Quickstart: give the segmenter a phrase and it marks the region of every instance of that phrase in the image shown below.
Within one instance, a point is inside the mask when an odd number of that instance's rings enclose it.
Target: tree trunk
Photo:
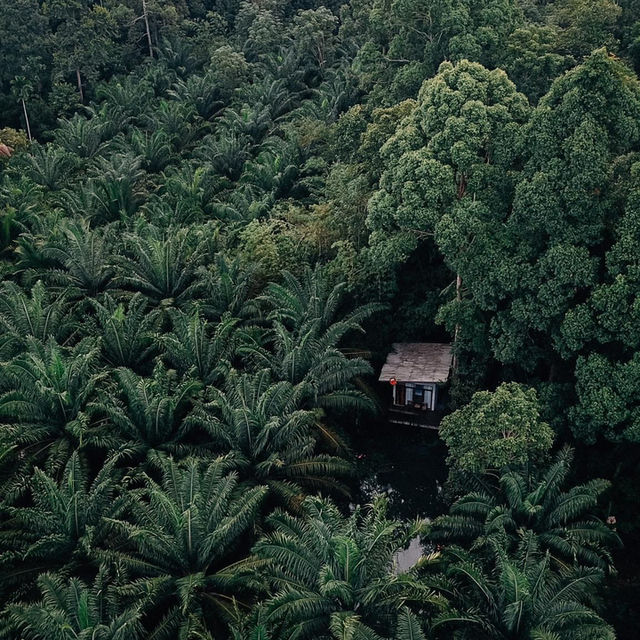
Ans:
[[[77,85],[80,96],[81,102],[84,103],[84,95],[82,85],[82,81],[80,71],[79,69],[76,69],[76,73]]]
[[[146,0],[142,0],[142,4],[143,14],[145,24],[147,41],[148,42],[149,54],[150,57],[153,57],[153,53],[152,40],[151,36],[147,9]]]
[[[462,284],[461,277],[458,273],[456,276],[456,301],[459,302],[461,301],[461,288]],[[460,329],[460,325],[456,324],[454,331],[454,352],[456,347],[456,346]],[[458,365],[457,356],[454,355],[452,366],[453,370],[456,371]]]
[[[22,97],[21,101],[24,115],[25,119],[26,127],[29,141],[31,142],[32,140],[32,136],[30,127],[30,123],[25,101]]]

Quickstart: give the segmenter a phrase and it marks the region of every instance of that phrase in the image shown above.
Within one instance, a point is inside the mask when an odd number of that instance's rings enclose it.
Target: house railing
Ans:
[[[392,405],[387,412],[387,420],[392,423],[423,428],[438,429],[441,421],[446,413],[442,410],[427,410],[414,408],[409,405],[402,406],[400,405]]]

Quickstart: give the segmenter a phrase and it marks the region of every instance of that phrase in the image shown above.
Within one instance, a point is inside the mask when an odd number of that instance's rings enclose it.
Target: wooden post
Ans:
[[[24,98],[21,98],[21,101],[25,118],[27,132],[29,141],[31,142],[32,140],[32,136],[30,127],[30,123],[27,110],[26,105]]]
[[[456,276],[456,301],[459,302],[461,301],[461,288],[462,284],[461,277],[458,273]],[[454,332],[454,354],[457,342],[460,329],[460,325],[456,324]],[[452,366],[454,373],[457,369],[458,362],[455,354],[453,358]]]

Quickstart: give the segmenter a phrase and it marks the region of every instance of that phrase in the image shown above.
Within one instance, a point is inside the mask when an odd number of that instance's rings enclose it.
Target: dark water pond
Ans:
[[[386,423],[372,423],[366,427],[362,426],[352,438],[352,446],[356,456],[360,478],[359,495],[355,496],[360,504],[368,502],[377,494],[386,494],[389,501],[389,516],[404,519],[431,518],[443,512],[446,506],[442,498],[442,488],[447,475],[445,460],[446,449],[435,431]]]
[[[389,516],[403,520],[429,519],[441,514],[446,508],[442,494],[447,472],[445,461],[446,449],[435,431],[386,423],[372,423],[368,428],[359,430],[352,442],[358,466],[360,482],[356,501],[361,504],[369,503],[376,495],[385,494],[389,502]],[[395,559],[396,571],[402,572],[411,568],[424,553],[420,540],[416,538],[404,551],[398,553]]]

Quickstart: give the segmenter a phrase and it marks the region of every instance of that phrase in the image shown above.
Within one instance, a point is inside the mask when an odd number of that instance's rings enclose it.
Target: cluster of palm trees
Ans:
[[[447,514],[436,519],[429,535],[430,543],[445,545],[435,562],[443,567],[434,585],[448,595],[447,606],[432,623],[432,629],[450,628],[455,638],[530,638],[543,640],[559,638],[581,639],[585,638],[612,639],[616,635],[594,610],[598,587],[606,576],[614,572],[610,551],[621,544],[613,527],[592,515],[599,499],[609,486],[605,480],[593,480],[585,484],[567,486],[571,470],[572,450],[564,447],[547,465],[535,468],[524,467],[504,468],[497,478],[472,476],[468,481],[470,491],[455,502]]]
[[[34,146],[8,166],[1,177],[0,192],[7,214],[2,235],[4,285],[0,293],[0,422],[0,478],[3,496],[0,550],[3,637],[124,639],[228,636],[266,591],[265,562],[251,559],[251,548],[265,530],[266,516],[278,506],[298,513],[307,493],[345,494],[353,469],[345,444],[327,422],[327,415],[370,406],[371,401],[352,381],[371,371],[365,359],[346,356],[339,348],[342,339],[377,309],[371,305],[349,312],[342,285],[330,282],[320,268],[285,275],[281,283],[265,284],[249,263],[234,256],[233,236],[269,202],[293,189],[300,174],[289,162],[305,162],[295,142],[274,134],[279,119],[300,106],[291,69],[276,67],[274,74],[288,78],[264,77],[260,101],[229,106],[234,79],[226,91],[208,77],[186,72],[176,57],[167,56],[137,79],[130,77],[104,86],[100,104],[59,124],[52,144]]]
[[[173,238],[130,234],[130,254],[113,257],[106,248],[106,232],[77,225],[66,228],[38,252],[46,258],[30,291],[10,281],[3,285],[0,317],[3,372],[0,398],[3,507],[4,518],[1,532],[2,598],[7,603],[5,634],[21,633],[34,638],[72,637],[81,632],[103,638],[196,637],[218,633],[243,613],[267,580],[247,556],[265,523],[264,517],[277,506],[297,512],[307,492],[348,492],[344,484],[353,470],[340,439],[326,423],[327,413],[369,405],[371,400],[351,382],[371,369],[363,358],[347,358],[337,347],[346,332],[359,329],[374,307],[341,313],[342,287],[328,285],[320,269],[307,271],[302,280],[287,274],[282,284],[271,284],[254,296],[246,275],[219,257],[213,269],[200,273],[198,265],[205,246],[180,229]],[[85,614],[67,609],[86,606]],[[56,598],[75,593],[78,600]],[[51,610],[52,597],[62,609]],[[66,632],[66,616],[73,621]]]

